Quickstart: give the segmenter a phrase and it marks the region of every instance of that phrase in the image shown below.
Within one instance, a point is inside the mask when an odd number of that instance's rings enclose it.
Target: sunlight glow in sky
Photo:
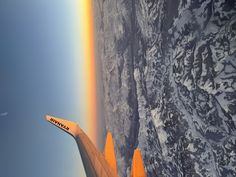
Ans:
[[[54,127],[44,120],[44,116],[47,114],[77,122],[96,144],[96,131],[97,127],[96,112],[96,85],[94,49],[93,17],[92,4],[92,0],[23,0],[19,1],[15,0],[8,0],[6,1],[0,1],[0,20],[1,24],[0,37],[0,79],[1,83],[0,96],[0,117],[1,121],[0,128],[0,138],[3,142],[0,148],[0,176],[9,177],[13,176],[22,177],[39,177],[43,176],[48,177],[85,177],[83,166],[78,148],[74,140],[62,131]]]
[[[82,51],[79,52],[82,52],[77,54],[81,57],[82,55],[82,60],[79,64],[83,66],[78,68],[82,69],[85,74],[82,76],[85,84],[84,86],[85,92],[84,92],[86,96],[84,100],[86,105],[85,107],[86,111],[85,110],[86,124],[86,131],[89,135],[93,142],[96,142],[96,124],[97,126],[96,119],[96,76],[95,57],[94,44],[93,11],[93,4],[92,0],[78,0],[76,5],[77,7],[77,15],[78,19],[77,24],[78,36],[78,42],[81,47]]]

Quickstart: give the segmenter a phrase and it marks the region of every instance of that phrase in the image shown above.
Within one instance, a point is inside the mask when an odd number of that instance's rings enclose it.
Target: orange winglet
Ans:
[[[61,129],[74,137],[76,137],[78,133],[80,133],[81,130],[76,123],[66,120],[65,120],[58,118],[52,116],[46,115],[46,119],[47,121]]]
[[[144,163],[142,158],[141,151],[139,149],[135,149],[133,157],[131,172],[131,177],[146,177],[146,171],[145,173]]]
[[[104,155],[106,160],[111,167],[117,175],[117,163],[116,159],[114,146],[113,141],[112,135],[109,131],[107,134],[105,147],[104,150]]]

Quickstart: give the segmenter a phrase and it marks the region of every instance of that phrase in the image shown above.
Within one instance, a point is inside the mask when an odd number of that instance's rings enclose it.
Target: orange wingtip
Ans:
[[[117,175],[117,163],[116,159],[114,146],[113,141],[112,135],[109,131],[107,134],[105,147],[104,150],[104,155],[106,160],[110,166],[114,171]]]
[[[144,164],[141,153],[140,149],[135,149],[133,157],[132,165],[131,170],[131,177],[146,177],[146,173],[145,171]]]
[[[70,121],[57,118],[52,116],[46,115],[46,120],[54,125],[59,128],[68,133],[74,137],[78,134],[80,129],[78,125],[75,123]]]

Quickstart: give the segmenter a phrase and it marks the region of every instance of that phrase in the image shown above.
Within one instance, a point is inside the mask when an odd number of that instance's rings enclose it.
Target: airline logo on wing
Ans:
[[[50,122],[60,127],[61,128],[62,128],[68,131],[69,129],[69,127],[63,124],[56,120],[51,117],[49,120]]]
[[[59,128],[70,134],[75,137],[77,134],[78,133],[79,133],[80,128],[78,127],[76,123],[70,121],[57,118],[52,116],[46,115],[46,120]]]

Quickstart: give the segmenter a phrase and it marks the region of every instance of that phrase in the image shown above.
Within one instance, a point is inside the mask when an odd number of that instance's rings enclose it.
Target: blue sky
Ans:
[[[48,114],[72,120],[82,124],[86,121],[83,117],[83,103],[78,101],[82,94],[82,90],[79,86],[81,73],[79,73],[78,61],[75,57],[75,33],[74,29],[75,11],[74,5],[75,1],[51,0],[1,0],[0,5],[0,108],[0,177],[7,177],[83,177],[84,173],[76,143],[72,138],[60,130],[47,123],[44,119],[44,115]]]

